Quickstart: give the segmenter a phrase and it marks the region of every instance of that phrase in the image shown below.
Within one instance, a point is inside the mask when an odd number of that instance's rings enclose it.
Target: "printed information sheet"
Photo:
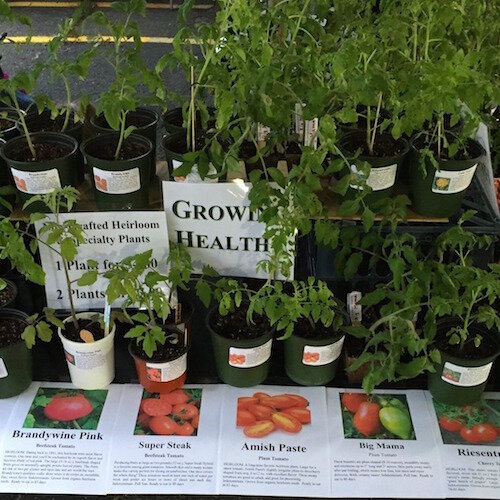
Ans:
[[[300,496],[328,496],[330,492],[329,451],[327,431],[325,389],[321,387],[314,388],[267,386],[252,388],[235,388],[226,386],[222,408],[218,471],[219,479],[218,493],[239,495]]]
[[[368,398],[362,391],[328,388],[327,393],[332,474],[332,496],[350,498],[365,497],[418,498],[436,498],[445,497],[435,433],[430,431],[432,423],[423,391],[377,391]]]
[[[438,436],[438,445],[443,467],[442,474],[447,488],[445,497],[454,498],[475,498],[496,499],[500,498],[500,393],[484,393],[483,399],[479,403],[463,407],[450,406],[433,400],[430,393],[426,393],[429,409],[433,416],[432,426]]]
[[[186,386],[182,389],[163,395],[149,393],[137,385],[127,385],[125,389],[118,413],[120,416],[116,423],[111,450],[108,493],[216,494],[216,485],[218,437],[220,414],[220,407],[224,386],[212,385]]]
[[[19,396],[9,421],[5,427],[3,451],[0,461],[0,492],[32,493],[99,494],[106,494],[107,456],[122,388],[116,384],[101,390],[80,390],[67,383],[33,383],[30,388]]]

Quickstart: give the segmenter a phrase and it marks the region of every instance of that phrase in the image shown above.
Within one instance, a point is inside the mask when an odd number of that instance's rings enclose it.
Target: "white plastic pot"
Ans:
[[[115,326],[113,326],[108,335],[102,339],[91,343],[76,342],[69,340],[63,336],[61,329],[58,329],[58,334],[62,342],[72,383],[79,389],[91,390],[104,388],[112,382],[115,376],[114,357],[114,344]],[[97,313],[89,312],[77,313],[77,319],[90,319]],[[71,321],[71,317],[64,319],[64,323]],[[104,315],[99,314],[100,318]]]

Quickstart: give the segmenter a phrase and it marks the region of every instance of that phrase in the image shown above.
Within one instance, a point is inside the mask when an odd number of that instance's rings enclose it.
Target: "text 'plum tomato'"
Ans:
[[[54,396],[44,409],[44,416],[50,420],[59,421],[68,421],[80,419],[90,414],[94,410],[91,404],[82,393],[75,395],[58,395]]]
[[[244,427],[243,431],[246,436],[250,438],[260,438],[268,435],[275,430],[275,424],[269,420],[264,421],[260,421],[250,425]]]
[[[160,399],[152,398],[143,400],[142,405],[143,412],[152,417],[159,416],[167,415],[171,413],[172,409],[172,405],[167,401]]]
[[[245,409],[239,408],[238,407],[237,414],[237,420],[236,425],[239,426],[246,426],[252,424],[256,422],[256,417],[249,411]]]
[[[300,432],[302,428],[301,422],[297,418],[285,413],[280,412],[272,414],[272,421],[276,427],[286,432],[295,434]]]
[[[152,417],[149,423],[149,429],[157,435],[172,435],[177,433],[179,426],[174,420],[167,416],[155,416],[157,417]]]
[[[446,416],[442,416],[439,421],[440,427],[450,432],[458,432],[464,427],[463,423],[458,420]]]
[[[185,420],[189,420],[198,415],[198,408],[193,404],[179,404],[174,406],[172,411],[172,415],[178,418]]]
[[[342,398],[342,403],[347,410],[352,413],[356,413],[361,403],[369,401],[367,395],[362,393],[343,393]]]
[[[367,401],[360,404],[358,409],[354,416],[353,421],[355,427],[359,432],[365,436],[372,436],[378,434],[382,429],[379,413],[381,406],[376,403]]]

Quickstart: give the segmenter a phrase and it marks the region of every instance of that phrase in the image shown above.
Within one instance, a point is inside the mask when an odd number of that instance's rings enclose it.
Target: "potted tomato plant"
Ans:
[[[494,303],[500,292],[500,264],[490,264],[488,269],[477,268],[470,260],[470,252],[475,248],[483,248],[491,243],[489,236],[479,236],[462,228],[463,223],[473,216],[474,211],[468,211],[461,217],[457,226],[449,230],[438,238],[438,260],[428,264],[434,290],[431,299],[431,306],[438,319],[434,344],[441,354],[441,362],[436,367],[436,372],[429,375],[429,389],[435,399],[448,404],[465,405],[479,401],[484,390],[493,363],[500,353],[500,314]]]
[[[187,355],[191,330],[191,321],[192,309],[189,304],[176,301],[176,287],[185,288],[191,273],[191,263],[189,254],[183,247],[171,245],[168,261],[169,271],[167,275],[162,274],[155,270],[155,265],[152,258],[152,250],[140,254],[125,258],[103,274],[109,281],[106,292],[110,305],[119,298],[124,298],[122,309],[129,320],[133,325],[124,336],[130,339],[129,351],[134,360],[140,382],[148,392],[161,393],[170,392],[183,386],[186,379],[187,365]],[[133,308],[139,309],[134,314],[128,311]]]
[[[54,190],[51,194],[33,196],[26,205],[37,203],[45,206],[51,215],[36,213],[30,216],[30,225],[43,221],[36,236],[18,226],[14,228],[16,232],[31,239],[30,250],[35,252],[39,244],[43,244],[60,257],[66,280],[66,291],[70,305],[70,316],[62,321],[56,317],[53,310],[45,308],[42,314],[36,314],[30,317],[30,324],[22,334],[29,347],[34,344],[36,334],[50,340],[52,333],[50,325],[58,327],[58,335],[62,342],[72,382],[77,387],[83,389],[97,389],[109,385],[114,378],[114,340],[115,326],[112,322],[108,332],[104,324],[104,317],[103,313],[81,312],[77,313],[73,301],[73,284],[68,273],[69,263],[76,258],[78,245],[85,241],[83,229],[75,220],[61,220],[60,214],[71,209],[79,197],[78,191],[70,186]],[[17,269],[31,279],[32,272],[17,264]],[[9,259],[17,249],[9,243]],[[96,267],[96,262],[90,261],[86,264],[92,269]],[[85,285],[85,281],[77,280],[80,285]]]
[[[146,0],[136,0],[129,2],[115,2],[111,5],[114,10],[123,15],[125,19],[113,20],[101,11],[96,12],[90,17],[98,27],[108,31],[114,42],[111,49],[103,54],[114,69],[114,77],[109,86],[99,97],[96,108],[97,117],[94,123],[111,129],[115,132],[100,134],[84,141],[81,148],[91,172],[97,205],[102,209],[131,209],[146,208],[149,203],[149,187],[152,176],[153,156],[153,143],[148,137],[156,127],[156,115],[153,121],[147,116],[148,125],[143,120],[144,113],[138,110],[139,102],[138,86],[144,82],[152,89],[146,99],[152,103],[163,106],[163,99],[155,98],[153,91],[162,94],[163,86],[159,77],[155,72],[148,70],[141,56],[141,42],[137,22],[132,19],[134,14],[145,15]],[[134,40],[125,47],[125,38]],[[133,133],[138,127],[138,133]]]

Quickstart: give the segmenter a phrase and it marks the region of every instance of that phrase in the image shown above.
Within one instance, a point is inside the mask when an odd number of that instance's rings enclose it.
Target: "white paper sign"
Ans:
[[[187,245],[191,255],[195,273],[201,273],[204,264],[212,265],[221,275],[230,276],[267,278],[266,274],[257,268],[257,263],[268,258],[271,243],[262,237],[265,227],[263,223],[258,222],[258,213],[250,211],[248,198],[249,184],[236,180],[235,182],[211,184],[201,183],[189,184],[163,181],[164,206],[167,214],[169,240]]]
[[[60,214],[61,221],[74,219],[83,226],[86,242],[79,246],[77,259],[69,264],[69,275],[71,280],[76,280],[87,271],[87,260],[92,259],[98,262],[100,273],[108,270],[117,262],[128,256],[133,255],[153,249],[153,256],[156,270],[163,273],[167,271],[166,262],[169,250],[165,213],[156,211],[134,212],[120,212],[97,212]],[[70,305],[68,295],[63,264],[59,255],[42,244],[40,248],[41,262],[46,275],[46,293],[48,306],[55,309],[69,309]],[[80,287],[74,282],[73,287],[73,302],[77,310],[85,310],[97,308],[104,308],[107,280],[100,276],[93,286]],[[36,224],[37,234],[44,221],[38,221]],[[122,303],[118,300],[113,303],[114,308]]]
[[[39,493],[106,494],[107,464],[109,446],[122,388],[115,384],[101,390],[87,391],[75,389],[71,384],[53,383],[33,383],[27,391],[20,395],[11,417],[4,430],[5,436],[2,456],[0,460],[0,492],[25,493]]]
[[[500,422],[500,393],[485,393],[481,402],[463,407],[450,406],[438,402],[434,402],[430,393],[426,392],[429,410],[433,415],[431,424],[433,430],[437,436],[439,451],[441,457],[443,478],[446,484],[445,496],[449,498],[473,498],[496,499],[500,498],[500,434],[497,427]]]
[[[18,396],[5,399],[0,399],[0,412],[2,424],[0,427],[0,454],[2,454],[3,449],[2,444],[6,434],[6,429],[5,424],[9,419],[11,414],[14,407],[17,402]]]
[[[216,473],[220,405],[223,387],[214,385],[186,386],[182,389],[162,396],[145,392],[141,386],[131,385],[125,388],[118,413],[120,417],[116,424],[111,450],[108,493],[136,494],[140,493],[159,494],[216,494]]]
[[[369,400],[364,393],[358,390],[328,388],[327,393],[332,475],[332,491],[335,497],[357,498],[361,497],[378,498],[439,498],[445,496],[440,472],[440,464],[434,432],[429,432],[431,421],[423,391],[376,391]]]
[[[222,410],[218,474],[218,494],[242,495],[297,496],[305,497],[330,496],[329,449],[326,437],[327,422],[326,417],[325,388],[262,386],[249,389],[234,388],[227,386],[224,395]]]

